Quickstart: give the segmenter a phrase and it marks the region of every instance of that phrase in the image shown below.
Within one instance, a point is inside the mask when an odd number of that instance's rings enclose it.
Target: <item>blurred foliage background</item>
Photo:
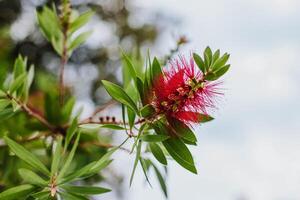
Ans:
[[[128,1],[121,0],[99,1],[92,1],[74,0],[71,5],[81,13],[91,8],[96,14],[86,28],[94,31],[89,40],[72,54],[65,71],[66,89],[76,96],[77,102],[87,102],[92,107],[99,106],[107,101],[108,97],[100,84],[100,80],[104,79],[116,82],[121,82],[120,47],[138,58],[140,49],[147,49],[154,45],[158,37],[163,31],[161,27],[154,23],[138,21],[140,15],[135,13],[134,6]],[[12,69],[14,60],[19,54],[28,57],[28,62],[35,65],[36,74],[29,100],[29,104],[32,108],[46,116],[51,122],[59,121],[61,117],[55,110],[59,110],[59,104],[55,105],[53,98],[57,96],[57,77],[60,59],[51,46],[43,37],[36,23],[36,9],[40,9],[45,4],[52,6],[52,4],[59,5],[59,1],[19,0],[0,0],[0,82],[1,86]],[[20,112],[12,118],[6,119],[0,117],[0,137],[8,131],[10,136],[20,143],[26,139],[24,146],[39,155],[45,163],[49,163],[46,156],[38,150],[48,144],[41,140],[34,140],[28,143],[28,138],[32,137],[32,130],[43,130],[39,123],[33,119],[29,119],[24,113]],[[15,174],[19,167],[26,164],[13,156],[9,156],[9,150],[2,141],[0,147],[0,191],[9,187],[20,184],[21,180],[19,176]],[[96,146],[79,147],[76,158],[77,166],[82,166],[91,161],[100,158],[107,149]],[[118,184],[122,181],[122,177],[114,176],[114,172],[110,170],[110,184]],[[97,134],[85,135],[85,140],[99,139]],[[88,179],[88,181],[95,182],[102,180],[101,174]],[[110,141],[111,137],[101,138],[101,141]],[[47,155],[51,155],[51,149],[49,144]],[[47,107],[51,103],[52,113]]]

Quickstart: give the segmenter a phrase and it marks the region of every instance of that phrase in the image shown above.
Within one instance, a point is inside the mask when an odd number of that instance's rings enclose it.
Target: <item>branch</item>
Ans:
[[[55,133],[59,130],[56,127],[51,124],[41,115],[33,110],[26,104],[22,102],[10,95],[11,94],[6,93],[8,99],[15,102],[20,106],[22,110],[28,114],[30,116],[38,120],[39,121],[48,128],[51,132]]]

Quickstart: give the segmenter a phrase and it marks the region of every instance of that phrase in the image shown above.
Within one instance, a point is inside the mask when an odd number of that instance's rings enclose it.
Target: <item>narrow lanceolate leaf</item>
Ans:
[[[112,98],[113,98],[117,101],[128,106],[133,109],[137,114],[138,112],[138,110],[136,104],[134,102],[121,87],[115,84],[105,80],[102,80],[102,82],[105,88]]]
[[[25,83],[27,75],[25,74],[27,73],[25,73],[21,75],[14,80],[13,81],[11,85],[10,84],[9,92],[12,94],[13,93],[18,89]]]
[[[81,195],[68,192],[62,192],[61,191],[60,196],[64,197],[61,199],[72,200],[88,200],[90,199],[86,197]]]
[[[163,142],[163,146],[164,145],[166,149],[174,160],[183,167],[193,173],[197,174],[197,169],[196,169],[192,155],[186,145],[178,138],[171,138]]]
[[[216,76],[216,79],[220,78],[222,76],[229,70],[230,66],[231,65],[226,65],[222,67],[217,71],[215,72]]]
[[[164,177],[163,177],[157,167],[152,163],[153,166],[157,177],[160,184],[161,188],[164,193],[165,197],[168,197],[167,187],[166,186]]]
[[[136,81],[137,75],[136,71],[134,67],[130,58],[124,53],[122,53],[123,59],[125,61],[124,70],[128,71],[131,77],[134,81]]]
[[[55,148],[54,152],[53,153],[51,167],[51,175],[53,175],[57,173],[58,171],[59,166],[61,158],[62,150],[62,138],[60,137],[57,142]]]
[[[37,200],[48,200],[50,197],[50,190],[48,189],[44,189],[44,190],[31,194],[30,196],[36,199]]]
[[[68,128],[65,140],[64,148],[65,150],[68,146],[70,142],[77,130],[78,120],[76,117],[72,120],[70,127]]]
[[[12,200],[23,199],[31,193],[35,188],[34,186],[27,184],[26,185],[22,185],[15,187],[9,189],[4,191],[5,192],[0,193],[0,200]]]
[[[142,140],[148,142],[161,142],[166,140],[170,137],[166,135],[144,135],[139,138]]]
[[[206,71],[205,64],[201,57],[197,54],[195,53],[193,53],[193,57],[197,65],[202,72],[203,73],[207,72]]]
[[[214,72],[216,70],[217,70],[225,65],[228,60],[230,56],[231,55],[226,53],[214,63],[212,68]]]
[[[49,175],[50,173],[49,171],[43,163],[36,157],[22,146],[15,142],[9,138],[8,137],[4,137],[5,142],[16,155],[17,156],[29,165],[35,169],[45,174],[45,175]]]
[[[82,177],[86,177],[93,174],[97,173],[102,169],[109,165],[109,164],[113,161],[109,159],[112,154],[119,148],[115,147],[109,151],[97,161],[92,162],[78,170],[77,170],[64,178],[59,184],[61,184],[72,181],[73,180],[78,179]]]
[[[136,156],[134,163],[133,169],[131,174],[130,181],[130,187],[132,184],[133,180],[137,165],[140,157],[142,142],[140,141],[138,141],[138,145],[136,149],[137,149]]]
[[[175,118],[170,118],[172,119],[168,120],[169,123],[173,129],[176,133],[175,134],[184,139],[190,142],[195,143],[197,142],[197,139],[195,135],[191,129],[185,124],[179,120],[178,120]]]
[[[73,50],[85,42],[87,39],[92,33],[92,31],[87,31],[85,32],[84,32],[80,34],[73,40],[68,48],[69,50]]]
[[[151,151],[153,155],[161,164],[166,165],[167,165],[167,160],[162,150],[159,145],[158,145],[155,143],[149,143],[149,146]]]
[[[146,180],[150,186],[151,188],[152,186],[148,177],[147,172],[149,168],[149,166],[147,164],[146,160],[141,157],[140,158],[139,160],[142,167],[143,172],[146,179]]]
[[[152,82],[156,80],[156,78],[162,75],[163,73],[162,69],[161,68],[160,64],[157,58],[155,57],[153,61],[151,69],[152,69]]]
[[[93,195],[106,193],[111,191],[111,189],[104,188],[100,187],[86,186],[75,186],[69,185],[65,185],[61,187],[69,192],[77,194],[89,195]]]
[[[135,122],[136,114],[130,107],[127,107],[127,111],[128,121],[130,129],[130,131],[133,127]]]
[[[205,51],[204,52],[204,59],[205,57],[204,62],[206,66],[206,70],[208,71],[208,69],[209,69],[212,62],[212,52],[210,48],[211,47],[206,47]]]
[[[94,14],[94,12],[92,11],[88,11],[84,13],[83,13],[77,18],[72,22],[70,27],[69,32],[72,33],[74,32],[86,24]]]
[[[57,178],[58,181],[62,179],[69,168],[70,165],[72,161],[79,142],[80,136],[80,132],[79,132],[72,148],[62,168],[59,173],[58,177]]]
[[[10,100],[6,99],[0,99],[0,111],[1,111],[7,107],[9,104],[10,106],[11,101],[10,103]]]
[[[18,170],[19,173],[23,180],[27,182],[28,183],[33,184],[31,185],[45,186],[49,183],[46,181],[38,175],[32,171],[27,169],[22,168]]]

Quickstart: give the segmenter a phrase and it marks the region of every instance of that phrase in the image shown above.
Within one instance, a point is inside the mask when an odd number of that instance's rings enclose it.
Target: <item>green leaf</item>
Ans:
[[[174,160],[183,167],[193,173],[197,174],[197,172],[192,155],[187,147],[182,141],[180,138],[172,137],[162,142],[164,146]],[[153,124],[153,128],[154,128],[156,133],[160,135],[162,134],[164,135],[168,135],[168,131],[169,131],[168,127],[161,122],[158,121],[156,124]]]
[[[184,138],[184,139],[193,143],[196,143],[197,141],[197,139],[195,135],[191,129],[189,127],[179,120],[176,119],[176,118],[172,118],[168,120],[169,123],[176,132],[175,134],[179,136],[180,137]]]
[[[72,21],[70,27],[69,32],[72,33],[73,33],[79,29],[86,24],[87,24],[90,19],[95,13],[94,11],[90,10],[88,11],[87,11],[83,13],[82,13]]]
[[[87,39],[92,33],[92,31],[87,31],[85,32],[84,32],[80,34],[73,40],[72,41],[69,47],[68,46],[68,50],[73,50],[85,42]]]
[[[18,170],[19,173],[23,180],[33,185],[43,186],[47,186],[48,182],[46,181],[38,175],[32,171],[27,169],[22,168]]]
[[[67,148],[71,140],[75,134],[77,130],[78,122],[78,120],[76,116],[72,121],[71,125],[70,126],[67,130],[66,136],[65,140],[64,149],[68,149]]]
[[[1,111],[7,107],[9,104],[10,106],[11,101],[10,103],[10,100],[6,99],[0,99],[0,111]]]
[[[225,65],[228,60],[230,56],[231,55],[226,53],[214,63],[212,69],[214,71],[216,71]]]
[[[142,140],[146,142],[161,142],[166,140],[171,137],[168,136],[166,135],[143,135],[139,138]]]
[[[150,186],[151,188],[152,186],[148,177],[147,172],[149,168],[149,166],[147,164],[146,160],[141,157],[140,158],[139,160],[142,167],[143,172],[146,179],[146,180]]]
[[[149,143],[149,146],[151,151],[153,155],[161,164],[166,165],[167,165],[167,160],[162,150],[159,145],[158,145],[155,143]]]
[[[178,138],[169,138],[169,139],[163,142],[163,144],[170,155],[175,161],[183,167],[193,173],[197,174],[197,170],[195,167],[194,161],[192,155],[189,150],[183,142]]]
[[[160,64],[156,57],[154,57],[154,59],[152,63],[152,68],[151,66],[152,70],[152,84],[153,82],[154,80],[155,82],[155,79],[163,74],[163,72],[161,68]]]
[[[38,200],[48,200],[48,199],[50,196],[50,192],[49,188],[48,190],[44,190],[43,188],[43,190],[30,195],[31,196],[34,198]]]
[[[69,32],[72,33],[76,31],[87,23],[94,14],[94,12],[90,10],[91,11],[88,11],[83,13],[71,23],[70,27]]]
[[[47,40],[51,42],[52,38],[58,38],[62,36],[61,28],[59,20],[57,15],[56,12],[45,6],[41,11],[37,12],[37,17],[39,26],[43,34],[46,38]]]
[[[137,75],[136,71],[133,65],[131,60],[126,54],[122,52],[122,57],[125,62],[124,69],[124,70],[128,71],[130,75],[133,79],[135,81],[136,81]]]
[[[135,103],[134,102],[126,93],[121,87],[115,84],[105,80],[102,80],[102,82],[105,88],[112,98],[113,98],[117,101],[128,106],[133,109],[136,113],[138,113],[138,109]]]
[[[6,92],[4,92],[4,91],[0,89],[0,98],[3,98],[7,96]]]
[[[212,65],[214,65],[214,64],[218,59],[220,55],[220,50],[219,49],[213,54],[212,61]]]
[[[195,53],[193,53],[193,57],[197,65],[202,72],[203,73],[207,72],[206,71],[205,64],[201,57],[197,54]]]
[[[26,58],[23,58],[20,54],[15,61],[14,66],[13,74],[13,78],[15,79],[26,72],[27,60]]]
[[[72,180],[77,179],[81,177],[85,177],[99,172],[100,170],[104,168],[110,164],[112,160],[109,159],[110,157],[118,148],[113,148],[104,155],[97,161],[92,162],[78,170],[77,170],[64,178],[59,184],[61,184],[72,181]]]
[[[146,118],[152,116],[155,112],[155,110],[152,105],[148,104],[144,106],[141,110],[141,116]]]
[[[71,116],[73,109],[74,106],[76,101],[74,97],[70,97],[72,98],[69,98],[67,102],[64,105],[62,109],[62,111],[63,121],[64,121],[68,122],[71,117]]]
[[[29,195],[35,188],[34,186],[27,184],[26,185],[22,185],[11,188],[0,193],[0,200],[16,200],[21,199]]]
[[[132,129],[134,125],[136,116],[135,112],[129,107],[127,107],[127,111],[128,121],[130,129]]]
[[[139,93],[140,98],[144,106],[145,102],[146,103],[145,99],[144,88],[144,84],[142,80],[138,77],[137,76],[136,82],[136,86]]]
[[[57,175],[57,179],[58,181],[62,179],[67,171],[68,171],[69,168],[75,154],[75,152],[77,148],[79,142],[80,136],[80,134],[81,136],[80,131],[77,135],[76,139],[72,148],[62,168],[60,171],[58,177]]]
[[[215,72],[216,76],[216,79],[220,78],[222,76],[229,70],[230,66],[231,65],[226,65],[222,67],[217,71]]]
[[[62,137],[59,137],[58,141],[56,143],[55,149],[53,153],[52,161],[51,166],[51,174],[52,176],[58,172],[58,170],[61,158],[62,150]]]
[[[86,197],[81,195],[75,194],[68,192],[69,193],[64,192],[59,194],[63,197],[63,200],[88,200],[90,199]]]
[[[204,62],[206,66],[206,71],[208,71],[208,69],[209,69],[212,62],[212,52],[210,48],[211,47],[206,47],[205,51],[204,52],[204,59],[205,57]]]
[[[17,156],[29,165],[35,169],[38,170],[46,175],[50,175],[50,173],[48,169],[45,166],[39,159],[35,157],[35,155],[31,153],[23,147],[9,138],[5,136],[4,139],[6,143],[10,148],[16,155]]]
[[[157,167],[152,163],[153,166],[157,177],[160,184],[162,190],[166,198],[168,197],[167,187],[166,186],[164,178],[161,174]]]
[[[112,191],[109,189],[100,187],[86,186],[75,186],[69,185],[66,185],[62,186],[62,188],[69,192],[77,194],[90,195],[101,194],[106,193]]]
[[[10,86],[9,91],[12,94],[13,93],[18,89],[25,83],[27,75],[28,74],[24,73],[23,74],[19,76],[14,80],[12,82]]]
[[[140,156],[141,152],[142,143],[139,139],[137,147],[136,150],[137,148],[136,157],[134,163],[133,169],[131,174],[130,181],[130,187],[132,184],[133,180],[136,169]]]

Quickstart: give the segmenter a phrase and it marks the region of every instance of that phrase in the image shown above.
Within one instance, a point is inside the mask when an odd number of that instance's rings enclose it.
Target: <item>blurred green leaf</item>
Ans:
[[[43,186],[47,186],[48,182],[46,181],[38,175],[32,171],[24,168],[22,168],[18,170],[19,173],[23,180],[30,184],[34,185]]]
[[[22,146],[15,142],[9,138],[5,136],[4,139],[6,143],[10,148],[16,155],[17,156],[24,161],[29,165],[35,169],[38,170],[48,176],[50,175],[50,173],[49,171],[41,161],[37,158],[32,153],[27,150]]]
[[[109,189],[100,187],[86,186],[77,186],[69,185],[66,185],[62,186],[62,188],[69,192],[77,194],[91,195],[100,194],[106,193],[112,191]]]
[[[72,33],[76,31],[87,23],[94,14],[94,12],[90,10],[91,11],[87,11],[83,13],[71,23],[70,27],[69,32]]]
[[[4,191],[5,192],[0,193],[0,200],[13,200],[22,199],[30,194],[35,188],[34,186],[27,184],[26,185],[22,185],[14,187]]]
[[[140,158],[142,143],[139,139],[138,144],[136,150],[137,150],[135,159],[133,168],[130,179],[130,187],[132,184],[133,180],[137,165]]]
[[[55,148],[53,152],[51,167],[51,174],[52,176],[55,175],[58,171],[59,166],[62,155],[61,156],[62,152],[62,137],[59,137],[59,138],[56,143]]]
[[[58,177],[57,175],[57,180],[59,181],[64,177],[68,170],[75,154],[75,152],[77,148],[80,138],[80,131],[77,135],[76,139],[72,148],[62,168],[59,172]]]
[[[155,110],[152,105],[148,104],[144,106],[141,110],[141,116],[146,118],[152,116],[155,112]]]
[[[87,39],[92,33],[92,31],[88,31],[84,32],[80,34],[74,39],[71,42],[70,47],[69,45],[68,50],[72,51],[73,50],[85,42]]]
[[[115,84],[105,80],[102,80],[102,82],[105,88],[112,98],[113,98],[117,101],[128,106],[133,109],[137,114],[138,112],[138,110],[136,104],[134,102],[126,93],[121,87]]]
[[[168,194],[167,189],[164,178],[161,174],[157,167],[152,163],[153,166],[157,177],[160,184],[162,190],[166,198],[168,198]]]

